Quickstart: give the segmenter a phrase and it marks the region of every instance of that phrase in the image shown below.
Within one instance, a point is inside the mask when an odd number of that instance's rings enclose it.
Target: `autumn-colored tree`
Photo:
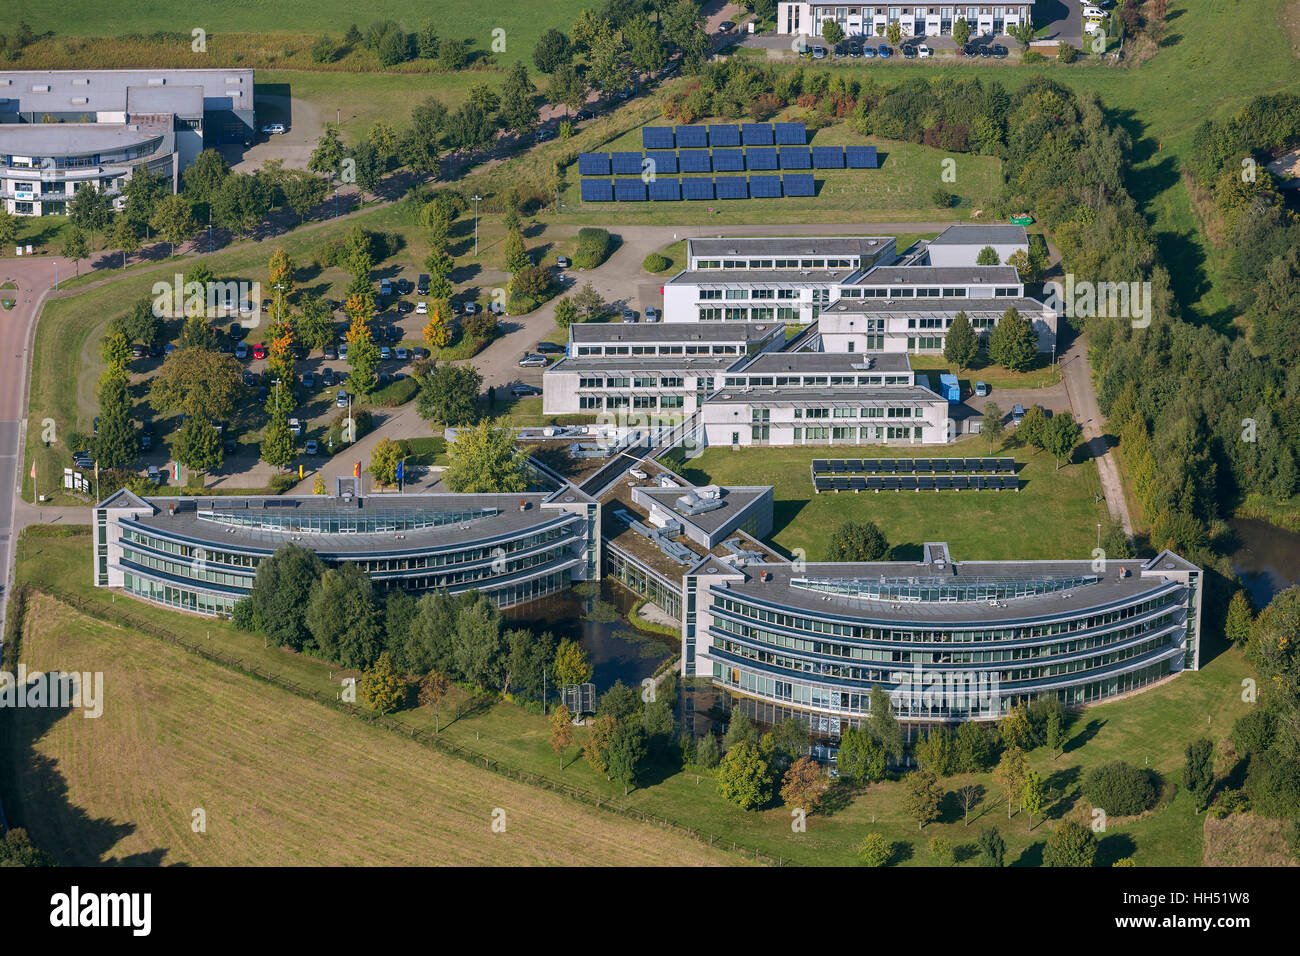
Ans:
[[[344,305],[344,312],[352,323],[360,320],[368,325],[373,311],[373,301],[360,292],[355,292],[347,296]]]
[[[806,756],[795,761],[786,772],[780,792],[781,797],[786,806],[802,808],[806,813],[815,812],[830,785],[826,774],[817,762]]]
[[[445,302],[437,301],[432,304],[428,321],[423,330],[424,339],[431,351],[450,345],[453,337],[453,329],[449,307]]]
[[[1030,831],[1034,826],[1034,816],[1044,808],[1046,801],[1046,793],[1041,776],[1030,769],[1026,775],[1022,799],[1023,804],[1029,815],[1030,825]]]
[[[385,651],[381,653],[375,664],[363,673],[360,683],[360,691],[363,699],[368,706],[382,714],[398,709],[403,701],[406,691],[405,682],[393,666],[389,653]]]
[[[440,704],[447,694],[450,688],[450,684],[447,678],[437,671],[432,670],[421,678],[418,696],[418,703],[422,706],[428,706],[435,709],[435,732],[440,733]]]
[[[580,644],[566,637],[557,647],[553,665],[556,678],[562,686],[568,686],[581,684],[590,680],[593,672],[592,666]]]
[[[1027,773],[1027,762],[1023,751],[1018,746],[1011,746],[1004,752],[1000,761],[994,771],[994,780],[1003,790],[1007,800],[1008,819],[1012,814],[1012,808],[1018,796],[1023,798],[1024,786]]]
[[[313,487],[312,495],[322,496],[327,494],[327,487],[324,478],[319,474],[317,474]]]
[[[284,249],[280,247],[272,256],[269,263],[269,275],[271,291],[276,294],[271,295],[273,322],[283,322],[282,312],[287,311],[289,299],[294,290],[294,276],[296,272],[296,265]]]
[[[589,738],[583,749],[583,755],[591,767],[598,772],[607,775],[608,771],[606,752],[616,724],[616,719],[612,715],[606,714],[595,717],[591,723]]]
[[[379,348],[374,342],[368,320],[357,314],[352,319],[347,335],[348,349],[347,361],[351,370],[347,379],[348,385],[355,393],[368,394],[374,386],[374,378],[380,356]]]
[[[559,759],[561,772],[564,767],[564,751],[572,745],[574,739],[573,722],[573,715],[562,702],[552,713],[550,717],[551,737],[551,744]]]

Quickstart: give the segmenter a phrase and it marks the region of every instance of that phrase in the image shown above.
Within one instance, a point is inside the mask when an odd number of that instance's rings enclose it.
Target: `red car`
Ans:
[[[253,346],[253,358],[257,360],[266,359],[266,349],[264,343],[259,343]]]

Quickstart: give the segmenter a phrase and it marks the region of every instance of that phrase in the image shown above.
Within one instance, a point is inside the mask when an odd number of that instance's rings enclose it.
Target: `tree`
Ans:
[[[992,453],[994,442],[1002,437],[1005,432],[1005,413],[997,403],[990,401],[985,406],[981,419],[981,430],[988,436],[990,454]]]
[[[329,192],[329,185],[325,180],[304,170],[289,170],[284,173],[280,187],[287,205],[299,218],[301,225],[309,211],[324,201]]]
[[[516,61],[510,68],[502,87],[500,111],[499,115],[503,127],[519,136],[534,130],[537,125],[536,88],[529,78],[527,69],[522,62]]]
[[[1023,51],[1028,49],[1033,38],[1034,34],[1034,27],[1029,23],[1025,22],[1013,26],[1008,29],[1008,35],[1017,41]]]
[[[1034,818],[1036,814],[1043,810],[1046,802],[1046,795],[1041,775],[1029,769],[1026,774],[1022,799],[1022,803],[1029,815],[1030,828],[1031,832],[1034,827]]]
[[[822,36],[826,43],[833,47],[837,46],[844,38],[844,31],[834,19],[828,18],[822,21]],[[890,42],[898,43],[897,39]]]
[[[194,161],[182,174],[182,189],[190,203],[200,205],[210,203],[231,171],[229,163],[221,152],[215,149],[206,149],[201,151]]]
[[[338,127],[328,126],[318,141],[308,160],[308,169],[313,172],[326,175],[332,179],[340,172],[345,152]]]
[[[1063,717],[1059,712],[1053,711],[1047,715],[1046,730],[1046,744],[1054,760],[1063,751],[1066,740]]]
[[[984,246],[978,253],[976,259],[976,264],[980,266],[996,266],[1001,264],[1000,256],[992,246]]]
[[[938,819],[944,793],[933,774],[925,770],[917,770],[904,775],[903,780],[905,791],[905,803],[908,811],[918,822],[918,830],[922,829],[926,824]]]
[[[551,28],[542,33],[537,42],[533,54],[533,61],[537,69],[544,74],[553,74],[562,66],[570,63],[573,55],[570,39],[562,32],[555,28]]]
[[[337,55],[338,49],[332,38],[327,34],[321,34],[313,43],[309,52],[313,63],[323,64],[333,62]]]
[[[1008,819],[1012,817],[1012,809],[1017,799],[1022,797],[1027,771],[1027,762],[1023,751],[1014,745],[1007,748],[994,771],[994,779],[1006,795]]]
[[[368,320],[358,312],[353,315],[347,335],[348,353],[347,360],[350,370],[347,380],[349,389],[358,394],[367,394],[373,389],[375,382],[375,374],[380,358],[380,350],[373,340]]]
[[[89,246],[86,236],[79,228],[73,227],[68,230],[60,249],[60,255],[73,261],[76,268],[76,272],[79,276],[79,261],[89,256]]]
[[[928,847],[938,866],[954,866],[956,861],[954,849],[950,841],[940,836],[935,836],[930,839]]]
[[[224,452],[220,434],[211,422],[197,418],[187,418],[178,430],[174,432],[170,441],[171,456],[178,462],[192,471],[204,473],[221,466],[224,459]]]
[[[988,337],[988,356],[994,363],[1012,371],[1025,371],[1033,364],[1037,356],[1037,338],[1030,322],[1022,317],[1013,306],[1007,309]]]
[[[458,668],[465,679],[475,684],[480,690],[500,686],[503,673],[503,650],[501,614],[489,599],[480,592],[472,604],[462,609],[456,617],[456,626],[452,636],[452,654]]]
[[[1131,765],[1124,761],[1112,761],[1094,768],[1083,778],[1082,793],[1094,807],[1104,809],[1109,816],[1130,816],[1139,814],[1153,807],[1158,797],[1155,775],[1149,770]]]
[[[469,152],[486,146],[494,141],[496,128],[490,116],[475,102],[466,102],[448,118],[446,132],[448,142],[454,150]]]
[[[786,806],[801,808],[807,813],[812,813],[817,809],[830,785],[826,774],[818,764],[809,757],[805,756],[795,761],[785,773],[780,793],[781,798]]]
[[[981,855],[980,866],[1003,868],[1006,849],[1005,842],[995,827],[981,832],[977,840]]]
[[[32,844],[25,829],[14,827],[8,830],[0,841],[0,869],[11,867],[52,867],[57,864],[52,857]]]
[[[125,214],[121,214],[116,217],[109,239],[110,244],[122,252],[122,267],[125,268],[129,255],[139,250],[142,245],[142,241],[135,225]],[[7,246],[13,239],[7,240],[0,234],[0,247]],[[3,217],[0,215],[0,233],[3,232]]]
[[[578,312],[584,315],[586,320],[590,320],[604,313],[607,307],[604,299],[589,280],[573,296],[573,302]]]
[[[357,186],[363,201],[367,193],[374,194],[387,170],[387,161],[379,149],[367,140],[362,140],[356,144],[352,152]]]
[[[1061,413],[1056,415],[1046,423],[1042,437],[1044,449],[1053,456],[1058,471],[1061,459],[1069,459],[1082,436],[1081,428],[1071,413]]]
[[[896,761],[901,761],[904,750],[903,734],[895,713],[892,702],[887,692],[878,684],[872,687],[869,697],[869,713],[866,726],[868,731],[885,752]]]
[[[396,483],[396,471],[398,463],[403,457],[401,445],[386,436],[377,443],[372,453],[371,461],[367,469],[377,482],[383,485],[391,485]]]
[[[831,560],[846,562],[867,562],[883,560],[889,554],[889,545],[883,534],[873,522],[860,523],[849,521],[840,524],[832,533],[828,547]]]
[[[424,419],[453,426],[472,424],[478,417],[478,398],[482,385],[482,376],[474,366],[468,364],[462,365],[443,364],[436,367],[425,376],[420,384],[416,400],[416,412]]]
[[[1254,615],[1249,594],[1245,589],[1239,589],[1233,594],[1229,603],[1224,626],[1225,636],[1233,645],[1244,646],[1249,639],[1253,625]]]
[[[700,740],[695,748],[695,763],[705,769],[711,769],[717,766],[720,761],[721,755],[720,748],[716,737],[711,733],[706,733]]]
[[[1185,750],[1185,764],[1183,770],[1183,787],[1193,795],[1197,814],[1208,806],[1215,780],[1213,764],[1214,754],[1214,745],[1212,741],[1202,737],[1189,744]]]
[[[279,406],[272,415],[270,422],[264,432],[260,453],[261,459],[274,468],[285,469],[290,465],[297,454],[296,442],[288,423],[287,409]]]
[[[331,310],[326,302],[314,297],[304,299],[295,320],[294,329],[297,340],[306,348],[319,350],[333,344],[335,332]]]
[[[952,35],[955,43],[959,48],[964,46],[969,42],[972,30],[969,22],[963,17],[958,17],[954,22]]]
[[[964,826],[969,826],[969,810],[977,804],[983,794],[983,789],[980,785],[973,783],[966,783],[957,790],[958,797],[963,806],[964,818]]]
[[[323,496],[327,494],[327,488],[323,476],[318,473],[314,479],[312,494],[318,496]]]
[[[865,836],[857,848],[857,852],[859,859],[864,866],[876,868],[885,866],[892,860],[894,853],[893,845],[883,836],[877,833],[870,833]]]
[[[457,40],[450,38],[444,38],[439,42],[437,59],[439,69],[449,72],[459,70],[465,65],[467,58],[464,41]]]
[[[719,765],[718,774],[718,791],[723,798],[746,810],[758,809],[768,803],[771,798],[771,778],[768,764],[762,757],[756,744],[745,742],[727,750]]]
[[[15,243],[18,233],[18,217],[0,205],[0,248],[6,248]]]
[[[943,354],[945,359],[955,364],[960,372],[970,366],[978,353],[979,347],[979,338],[972,327],[964,310],[957,313],[945,337]]]
[[[919,767],[940,778],[958,772],[959,766],[954,733],[942,724],[928,729],[924,738],[913,742],[913,753]]]
[[[435,711],[435,732],[440,734],[440,704],[450,689],[450,683],[444,675],[435,670],[431,670],[421,679],[417,698],[420,705],[433,707]]]
[[[514,431],[486,419],[474,426],[460,429],[448,449],[450,461],[443,477],[449,489],[456,493],[516,493],[526,490],[527,452],[516,445]]]
[[[67,212],[69,219],[74,227],[90,235],[92,250],[94,245],[94,235],[106,231],[112,215],[112,201],[106,191],[87,183],[77,187],[71,200],[67,205]]]
[[[959,771],[965,773],[977,773],[986,770],[991,757],[991,745],[988,733],[980,723],[973,721],[966,721],[958,726],[955,745],[956,760]]]
[[[889,44],[895,46],[899,45],[901,41],[901,24],[896,20],[889,23],[886,29],[886,37]]]
[[[248,237],[265,220],[271,209],[273,196],[270,179],[265,175],[233,173],[226,177],[211,199],[210,206],[213,221],[227,229],[237,236]]]
[[[516,273],[526,268],[531,264],[523,242],[522,236],[518,230],[511,230],[507,235],[504,246],[504,264],[507,272]]]
[[[1016,268],[1018,276],[1022,281],[1031,281],[1035,278],[1033,265],[1027,252],[1022,249],[1016,249],[1007,259],[1006,264]]]
[[[585,104],[589,91],[588,83],[570,62],[557,67],[548,85],[548,97],[552,102],[565,105],[567,111],[579,110]]]
[[[326,568],[314,551],[289,542],[259,562],[249,597],[253,611],[253,620],[257,630],[277,645],[301,650],[311,635],[303,616],[314,585]]]
[[[611,27],[609,23],[602,22],[591,41],[588,59],[588,76],[594,85],[608,95],[624,89],[630,84],[631,76],[627,61],[628,50],[622,32]]]
[[[555,315],[556,324],[563,329],[567,329],[576,319],[577,315],[577,311],[573,301],[567,297],[562,299],[556,304]]]
[[[128,391],[128,379],[123,367],[114,365],[107,368],[101,380],[99,392],[100,408],[99,429],[93,440],[95,458],[100,466],[113,468],[126,467],[135,461],[137,456],[137,438],[131,416],[131,403]]]
[[[196,227],[191,206],[182,195],[166,195],[159,200],[150,219],[150,224],[169,245],[169,255],[175,254],[175,246],[193,234]]]
[[[1025,412],[1017,429],[1017,437],[1024,445],[1042,450],[1045,445],[1046,431],[1049,421],[1043,408],[1036,404],[1030,406]]]
[[[886,772],[888,757],[883,747],[863,728],[847,728],[842,733],[840,750],[837,761],[837,769],[841,779],[850,783],[859,784],[883,780]]]
[[[646,735],[642,728],[633,724],[618,724],[610,737],[606,758],[609,775],[613,780],[623,785],[625,796],[629,793],[629,789],[636,784],[637,775],[647,755]]]
[[[564,704],[560,703],[551,714],[549,720],[551,732],[550,741],[553,749],[559,758],[560,770],[564,769],[563,753],[574,742],[573,715]]]
[[[593,671],[590,661],[579,643],[569,639],[563,639],[557,648],[553,665],[555,678],[561,687],[578,685],[590,681]]]
[[[375,596],[373,582],[357,563],[346,562],[335,568],[327,569],[313,587],[305,612],[305,619],[316,649],[323,658],[337,662],[348,668],[366,668],[376,661],[381,651],[381,610]]]
[[[367,140],[374,148],[383,162],[387,164],[397,153],[398,142],[397,133],[391,124],[381,119],[372,124],[367,134]]]
[[[737,708],[733,708],[730,715],[730,719],[727,731],[723,739],[724,748],[728,750],[743,743],[758,744],[758,734],[757,729],[753,722],[744,711]]]
[[[439,40],[434,22],[430,20],[426,20],[416,35],[415,43],[417,57],[435,60],[438,54]]]
[[[392,663],[389,653],[384,650],[373,665],[363,673],[359,686],[361,698],[372,709],[384,715],[400,708],[406,696],[406,682],[397,672]]]
[[[150,403],[158,410],[178,410],[190,417],[208,421],[225,419],[233,412],[236,396],[241,389],[242,367],[233,356],[216,353],[203,349],[184,348],[172,353],[165,361],[155,376],[150,391]]]
[[[1093,867],[1097,847],[1095,836],[1090,829],[1072,820],[1063,820],[1049,837],[1043,852],[1044,865],[1050,867]]]

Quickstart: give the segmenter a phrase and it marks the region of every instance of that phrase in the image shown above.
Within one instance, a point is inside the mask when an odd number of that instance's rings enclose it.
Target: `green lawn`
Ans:
[[[812,458],[854,457],[983,456],[989,453],[987,440],[975,436],[938,449],[928,446],[887,446],[711,448],[674,469],[696,484],[746,485],[758,480],[775,488],[773,544],[789,554],[801,548],[809,561],[827,560],[826,543],[830,531],[843,521],[875,521],[901,559],[919,559],[924,541],[948,541],[955,560],[987,560],[1087,558],[1097,541],[1097,522],[1107,522],[1106,505],[1093,502],[1101,487],[1096,468],[1090,461],[1067,465],[1056,471],[1048,455],[1013,447],[993,453],[1014,456],[1021,464],[1021,491],[977,491],[850,493],[814,492],[809,470]]]
[[[1045,387],[1057,384],[1061,379],[1060,366],[1053,364],[1050,356],[1040,353],[1033,367],[1024,372],[1012,372],[990,363],[982,350],[972,368],[960,371],[940,355],[910,355],[909,359],[913,368],[919,372],[957,373],[964,397],[969,395],[976,381],[983,381],[994,389],[1020,389]],[[932,374],[932,378],[937,382],[937,377]]]
[[[448,740],[535,775],[600,795],[602,800],[661,816],[715,838],[802,865],[854,865],[856,846],[867,832],[878,831],[899,846],[898,861],[905,865],[932,865],[925,843],[939,834],[961,848],[973,844],[980,828],[996,825],[1005,837],[1010,865],[1036,865],[1051,821],[1067,814],[1087,820],[1079,784],[1089,768],[1116,758],[1160,771],[1168,783],[1176,783],[1185,745],[1200,734],[1221,740],[1248,706],[1239,699],[1240,680],[1250,673],[1240,653],[1232,649],[1214,658],[1202,669],[1124,699],[1084,710],[1075,717],[1065,753],[1053,761],[1043,749],[1030,754],[1030,766],[1041,773],[1054,794],[1046,823],[1031,829],[1024,813],[1008,821],[990,774],[973,775],[989,796],[973,811],[970,827],[964,826],[954,792],[966,777],[950,777],[941,781],[947,796],[940,821],[920,832],[903,808],[903,786],[895,781],[871,786],[831,812],[811,815],[806,834],[791,832],[789,810],[778,807],[747,814],[719,798],[712,775],[660,768],[646,774],[641,787],[624,799],[621,787],[594,773],[571,748],[562,772],[550,744],[546,719],[505,702],[456,718],[457,705],[467,698],[457,689],[443,709],[442,734]],[[55,586],[88,603],[87,612],[131,627],[136,620],[293,680],[306,688],[332,694],[344,673],[308,658],[264,646],[263,639],[223,623],[170,611],[92,588],[89,571],[90,536],[43,537],[44,530],[22,536],[17,549],[16,583]],[[1131,854],[1139,865],[1198,865],[1201,859],[1203,815],[1197,816],[1182,793],[1139,818],[1111,820],[1100,840],[1100,864]],[[396,715],[404,725],[433,730],[435,714],[423,707]]]

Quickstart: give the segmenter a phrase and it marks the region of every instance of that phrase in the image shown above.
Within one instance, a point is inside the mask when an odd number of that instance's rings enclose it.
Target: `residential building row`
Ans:
[[[794,36],[822,36],[825,20],[834,20],[846,36],[883,37],[889,26],[897,22],[903,37],[952,36],[955,22],[964,18],[970,26],[973,36],[1008,34],[1011,28],[1021,24],[1033,24],[1034,0],[1018,0],[996,4],[987,4],[903,6],[895,4],[862,6],[852,4],[832,5],[804,2],[778,2],[777,7],[777,29],[779,33]]]
[[[162,177],[174,191],[179,188],[181,175],[204,148],[252,142],[255,127],[254,78],[252,69],[183,70],[0,71],[0,203],[15,215],[63,215],[76,188],[89,183],[109,193],[120,208],[122,187],[139,168]]]

